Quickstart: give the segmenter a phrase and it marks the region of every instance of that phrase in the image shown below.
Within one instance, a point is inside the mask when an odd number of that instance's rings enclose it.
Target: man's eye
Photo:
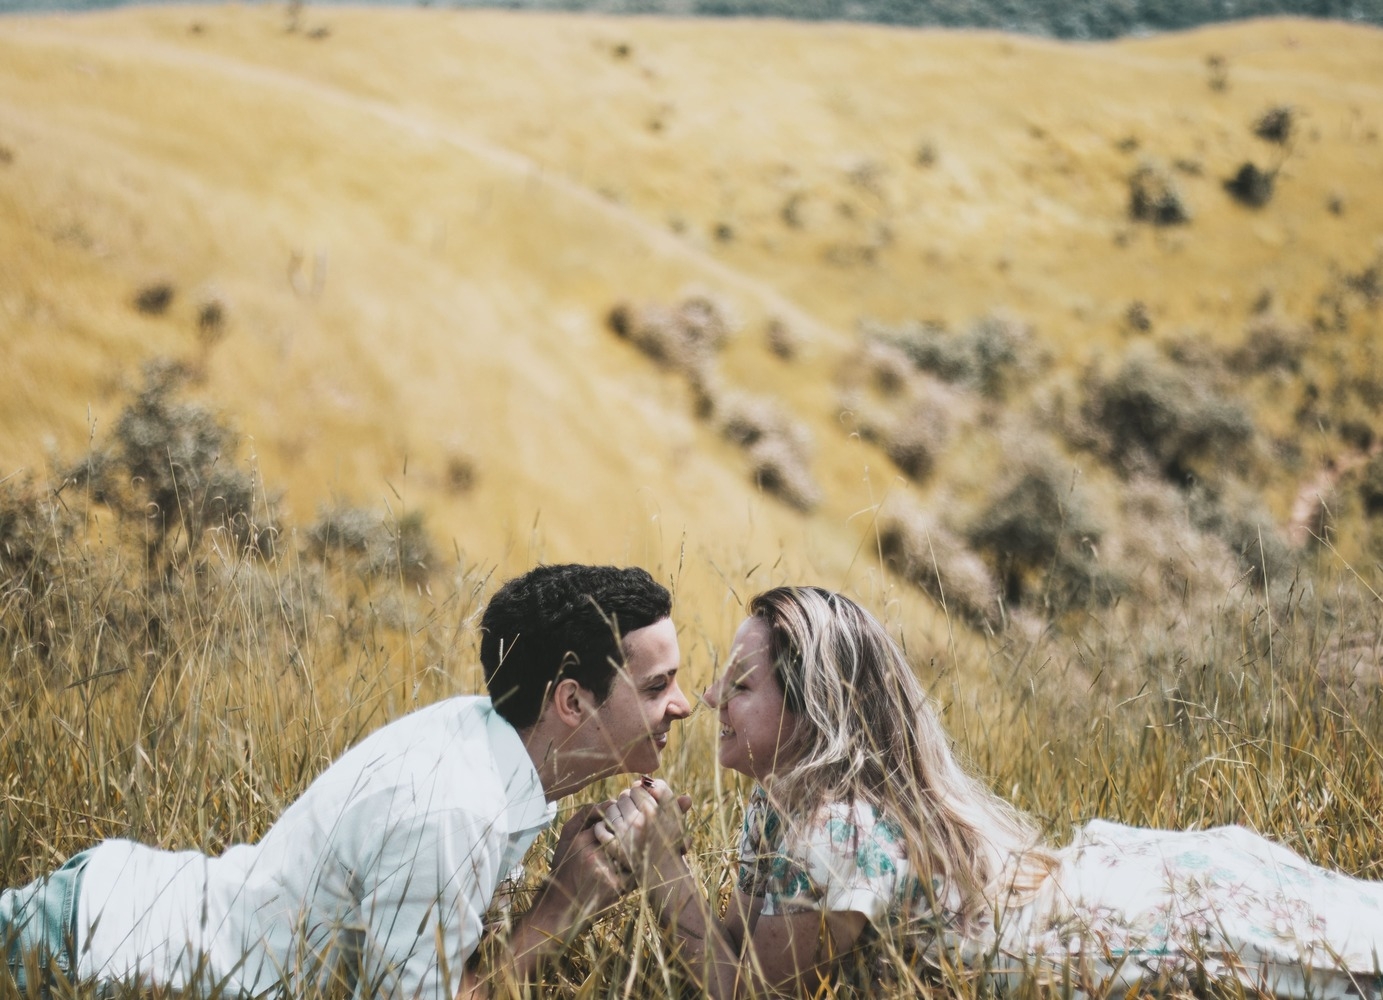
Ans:
[[[660,692],[666,689],[668,685],[666,681],[659,682],[656,682],[650,685],[647,689],[649,692],[654,693]]]

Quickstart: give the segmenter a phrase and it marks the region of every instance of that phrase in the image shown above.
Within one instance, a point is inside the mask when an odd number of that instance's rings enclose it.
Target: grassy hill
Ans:
[[[723,655],[748,592],[791,580],[851,591],[902,635],[963,749],[1057,840],[1090,815],[1156,826],[1246,822],[1341,870],[1376,875],[1383,719],[1383,328],[1383,39],[1376,28],[1278,19],[1094,46],[1004,35],[792,22],[668,20],[447,10],[234,6],[0,18],[0,731],[7,790],[0,813],[0,884],[16,884],[103,835],[209,849],[258,835],[336,752],[376,725],[440,694],[475,689],[474,614],[495,581],[541,560],[632,561],[671,583],[693,690]],[[722,888],[739,805],[734,780],[709,764],[713,719],[701,711],[674,743],[665,771],[699,803],[694,849]],[[564,996],[610,980],[664,996],[666,964],[639,969],[619,926],[590,937]]]
[[[10,252],[0,282],[7,351],[0,466],[44,476],[107,435],[150,357],[182,359],[196,370],[194,393],[227,415],[282,508],[303,524],[328,500],[422,511],[432,531],[478,561],[512,569],[542,557],[673,563],[687,540],[711,594],[726,560],[894,593],[879,567],[876,510],[890,496],[946,517],[965,535],[1017,461],[1042,456],[1058,481],[1077,474],[1106,536],[1116,533],[1128,472],[1111,471],[1128,439],[1097,446],[1073,424],[1133,349],[1170,373],[1223,371],[1218,390],[1253,426],[1233,447],[1252,465],[1236,478],[1271,532],[1289,533],[1294,507],[1329,465],[1371,448],[1377,401],[1377,273],[1383,202],[1374,195],[1383,158],[1383,52],[1376,29],[1300,21],[1264,21],[1115,44],[1077,45],[991,34],[773,22],[660,21],[462,11],[193,7],[5,20],[0,26],[0,229]],[[912,390],[940,414],[925,473],[908,478],[888,454],[912,396],[873,392],[861,323],[888,335],[910,323],[955,354],[973,324],[994,316],[1022,350],[998,395],[930,369]],[[720,412],[696,419],[703,381],[654,364],[607,328],[612,307],[671,306],[698,295],[732,328],[712,375]],[[762,491],[764,464],[720,433],[750,392],[812,442],[803,468],[820,497],[807,513]],[[1189,221],[1167,226],[1132,217],[1130,177],[1140,169],[1172,188]],[[1271,201],[1250,208],[1225,188],[1246,162],[1271,175]],[[1228,491],[1208,467],[1222,463],[1211,448],[1159,463]],[[1334,539],[1367,567],[1376,521],[1362,517]],[[1224,364],[1261,327],[1285,356]],[[1275,142],[1254,135],[1255,121],[1286,108],[1288,131]],[[903,588],[910,619],[929,620],[931,603]]]

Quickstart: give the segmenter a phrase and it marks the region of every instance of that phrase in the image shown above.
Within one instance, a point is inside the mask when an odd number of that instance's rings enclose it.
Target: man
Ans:
[[[0,894],[0,926],[17,984],[54,969],[69,977],[247,996],[272,991],[294,995],[329,991],[435,1000],[484,993],[487,970],[474,961],[493,894],[555,815],[554,801],[610,774],[655,770],[671,724],[691,711],[676,681],[680,659],[668,592],[641,569],[564,565],[541,567],[503,585],[482,615],[481,658],[490,698],[458,697],[424,708],[378,730],[333,763],[254,845],[236,845],[215,859],[196,852],[168,852],[121,840],[106,841],[29,886]],[[554,852],[552,873],[529,910],[510,924],[501,954],[521,979],[618,896],[623,882],[594,840],[590,807],[567,821]]]

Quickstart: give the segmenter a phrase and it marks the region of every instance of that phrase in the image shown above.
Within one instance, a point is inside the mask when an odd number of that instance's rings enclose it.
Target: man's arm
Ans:
[[[564,824],[552,858],[552,867],[532,906],[507,926],[487,935],[463,974],[458,1000],[484,1000],[491,995],[490,984],[495,978],[507,978],[518,984],[534,981],[543,963],[564,951],[576,934],[620,900],[629,887],[629,880],[600,845],[592,830],[606,803],[582,807]]]

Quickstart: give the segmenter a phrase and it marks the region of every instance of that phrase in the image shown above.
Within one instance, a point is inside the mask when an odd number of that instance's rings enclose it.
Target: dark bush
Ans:
[[[1163,226],[1188,223],[1191,219],[1191,213],[1172,174],[1161,165],[1151,162],[1144,162],[1129,176],[1129,214],[1133,219]]]
[[[151,549],[163,548],[180,527],[190,548],[199,544],[204,529],[226,526],[237,541],[267,551],[273,527],[254,525],[255,488],[252,477],[231,465],[236,445],[235,435],[210,411],[197,405],[176,403],[172,397],[190,377],[187,368],[161,360],[145,367],[145,386],[117,420],[115,431],[121,463],[138,497],[143,500],[152,529]]]
[[[1370,518],[1383,517],[1383,453],[1378,453],[1371,458],[1362,471],[1359,487],[1359,492],[1365,512]]]
[[[1281,536],[1271,518],[1258,508],[1255,500],[1229,499],[1215,488],[1196,486],[1190,491],[1188,497],[1193,527],[1222,540],[1234,556],[1244,577],[1258,590],[1291,582],[1296,568],[1295,561],[1290,548]]]
[[[1001,398],[1017,376],[1030,370],[1036,361],[1031,329],[1023,324],[997,316],[988,316],[977,321],[961,334],[953,334],[936,324],[916,323],[891,331],[881,327],[866,327],[867,338],[895,347],[905,355],[916,368],[933,374],[944,381],[967,386],[991,398]]]
[[[800,350],[800,339],[786,322],[776,317],[768,321],[765,330],[765,341],[770,353],[781,360],[786,361],[795,360]]]
[[[1266,205],[1273,197],[1275,182],[1275,171],[1264,171],[1251,162],[1244,162],[1233,177],[1224,182],[1225,189],[1239,202],[1250,207],[1257,208]]]
[[[725,343],[731,333],[731,324],[723,307],[707,296],[693,294],[674,308],[653,304],[638,306],[622,303],[613,307],[607,317],[607,325],[616,335],[628,340],[649,357],[664,367],[692,375],[708,366],[716,353]]]
[[[1092,377],[1087,380],[1088,396],[1083,410],[1091,437],[1109,460],[1127,474],[1147,468],[1174,482],[1185,483],[1193,477],[1198,464],[1215,464],[1222,470],[1234,467],[1255,432],[1250,416],[1238,404],[1223,398],[1191,373],[1157,362],[1147,355],[1137,354],[1129,358],[1115,376],[1107,381]]]
[[[1263,314],[1253,318],[1247,326],[1244,343],[1227,357],[1230,368],[1242,374],[1260,373],[1272,370],[1295,373],[1300,370],[1301,360],[1308,346],[1309,330],[1303,325],[1294,323],[1279,315]]]
[[[961,620],[975,628],[997,630],[1002,624],[1002,608],[996,583],[985,562],[951,532],[909,504],[896,502],[881,511],[878,523],[880,554],[886,565]]]
[[[198,310],[197,320],[199,337],[206,345],[212,345],[224,335],[226,319],[226,309],[223,303],[218,299],[208,299],[202,303]]]
[[[920,399],[884,427],[866,426],[863,430],[866,437],[874,440],[882,446],[890,459],[906,477],[917,482],[922,482],[931,474],[949,436],[948,422],[944,408],[934,400]]]
[[[752,473],[756,483],[760,489],[775,496],[796,510],[810,513],[821,501],[821,490],[812,477],[807,463],[802,455],[782,437],[762,438],[749,448]]]
[[[175,291],[171,284],[163,282],[148,285],[138,290],[134,298],[133,303],[137,311],[147,315],[162,315],[169,307],[173,299]]]
[[[1091,554],[1100,534],[1069,482],[1062,480],[1053,463],[1033,463],[1016,474],[995,496],[965,532],[972,548],[986,555],[1002,581],[1006,601],[1013,607],[1030,601],[1039,588],[1048,604],[1064,609],[1093,599],[1099,575]]]
[[[1266,110],[1254,121],[1252,128],[1253,134],[1262,140],[1278,145],[1288,145],[1293,134],[1296,116],[1294,109],[1288,105],[1277,105]]]
[[[445,474],[445,484],[448,492],[457,495],[469,493],[474,489],[478,481],[478,471],[473,460],[464,455],[454,454],[447,459]]]
[[[388,518],[377,512],[345,505],[336,505],[319,510],[318,518],[307,530],[308,552],[327,564],[341,566],[351,573],[367,579],[401,579],[414,585],[425,582],[436,560],[435,551],[426,530],[421,512],[411,512],[398,519]]]
[[[821,492],[810,472],[812,443],[809,431],[771,399],[747,394],[730,393],[717,400],[715,413],[722,436],[748,453],[755,482],[763,490],[774,495],[796,509],[809,512],[820,502]]]

